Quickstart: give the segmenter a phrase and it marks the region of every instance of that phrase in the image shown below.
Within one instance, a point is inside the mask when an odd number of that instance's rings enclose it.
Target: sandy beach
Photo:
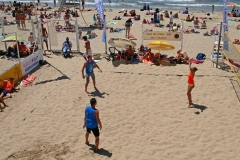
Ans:
[[[82,77],[81,72],[84,61],[82,55],[74,53],[72,59],[66,59],[61,55],[48,52],[44,57],[48,64],[39,67],[32,74],[38,77],[31,86],[25,87],[19,86],[22,90],[13,94],[13,98],[5,100],[10,107],[0,113],[0,126],[1,130],[0,145],[1,150],[0,159],[7,160],[50,160],[54,159],[61,160],[88,160],[97,159],[132,160],[136,159],[145,160],[238,160],[240,156],[240,105],[239,101],[240,89],[232,72],[228,72],[223,70],[211,67],[210,54],[212,52],[214,39],[209,36],[202,35],[222,20],[222,13],[213,13],[212,20],[207,19],[208,30],[198,30],[200,34],[184,34],[183,49],[191,57],[195,58],[198,53],[204,53],[208,56],[203,64],[193,65],[198,68],[195,79],[195,87],[192,92],[194,108],[187,108],[188,104],[186,93],[187,89],[187,77],[189,70],[189,66],[184,64],[173,66],[151,66],[143,63],[126,65],[124,61],[116,61],[110,62],[103,58],[98,63],[103,72],[101,73],[95,68],[96,81],[98,90],[94,89],[91,80],[88,89],[89,94],[84,92],[85,81]],[[94,153],[94,135],[90,135],[90,146],[85,145],[85,134],[86,130],[82,128],[85,108],[92,97],[97,99],[99,112],[103,127],[100,133],[100,153]],[[101,42],[102,30],[94,30],[98,37],[90,41],[93,53],[104,53],[104,43]],[[123,28],[127,18],[123,17],[123,13],[118,13],[116,9],[111,12],[105,12],[107,21],[111,21],[116,16],[121,16],[124,20],[119,20],[117,24],[107,26],[117,28]],[[136,37],[137,49],[142,43],[141,35],[142,29],[140,21],[134,21],[130,32]],[[239,38],[239,30],[235,29],[240,22],[229,22],[229,35],[232,39]],[[160,52],[169,56],[176,55],[181,46],[181,42],[168,41],[176,48],[173,50]],[[97,11],[82,12],[87,24],[93,24],[92,16],[98,12]],[[143,24],[143,30],[150,29],[154,31],[167,31],[167,28],[158,28],[153,25]],[[107,39],[115,37],[124,38],[126,33],[110,33],[108,28],[107,33]],[[141,19],[145,18],[149,20],[152,16],[145,15],[145,12],[136,11],[141,15]],[[190,10],[190,15],[203,16],[207,13],[195,12]],[[173,21],[178,24],[182,24],[180,19],[186,18],[186,15],[179,14],[180,18]],[[81,52],[85,51],[82,39],[79,44]],[[65,39],[67,34],[60,34],[57,39]],[[8,64],[6,59],[0,59],[0,63]],[[183,24],[187,28],[193,24],[187,22]],[[28,34],[28,31],[21,31],[21,35]],[[78,22],[84,24],[81,15]],[[162,23],[167,24],[169,20],[165,19]],[[74,34],[69,39],[73,42]],[[151,42],[146,40],[144,44]],[[1,44],[1,48],[5,45]]]

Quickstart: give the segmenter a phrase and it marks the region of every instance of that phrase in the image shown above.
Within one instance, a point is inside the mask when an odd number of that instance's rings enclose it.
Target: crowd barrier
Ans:
[[[39,50],[22,60],[17,64],[16,64],[3,72],[0,75],[0,79],[6,80],[9,79],[10,76],[14,77],[14,81],[16,85],[22,78],[22,77],[26,75],[39,65],[39,61],[42,60],[43,60],[43,51],[39,49]],[[2,88],[3,84],[4,83],[0,82],[0,88]]]

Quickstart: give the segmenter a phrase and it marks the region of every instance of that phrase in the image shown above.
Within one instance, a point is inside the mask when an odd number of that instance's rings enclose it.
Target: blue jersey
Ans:
[[[89,62],[87,61],[86,60],[87,65],[86,66],[86,74],[88,74],[88,75],[94,72],[93,70],[94,68],[94,61]]]
[[[98,126],[98,124],[96,118],[94,114],[94,111],[98,109],[94,108],[90,107],[92,106],[87,106],[85,111],[86,115],[85,119],[86,127],[91,129],[99,127]]]

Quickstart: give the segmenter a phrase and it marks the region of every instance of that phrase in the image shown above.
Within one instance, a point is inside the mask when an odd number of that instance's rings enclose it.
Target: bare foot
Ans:
[[[7,105],[3,106],[6,107],[10,107]]]
[[[90,145],[89,144],[88,140],[87,142],[85,142],[86,145]]]

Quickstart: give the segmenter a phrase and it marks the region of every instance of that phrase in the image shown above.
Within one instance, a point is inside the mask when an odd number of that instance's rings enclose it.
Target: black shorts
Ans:
[[[3,94],[3,97],[8,96],[6,95],[10,94],[7,90],[3,90],[1,94]]]
[[[91,133],[92,130],[92,134],[93,133],[95,137],[99,137],[100,135],[99,128],[98,127],[96,128],[92,128],[94,129],[87,128],[87,132],[90,133]]]
[[[86,2],[82,2],[82,7],[85,3]]]

